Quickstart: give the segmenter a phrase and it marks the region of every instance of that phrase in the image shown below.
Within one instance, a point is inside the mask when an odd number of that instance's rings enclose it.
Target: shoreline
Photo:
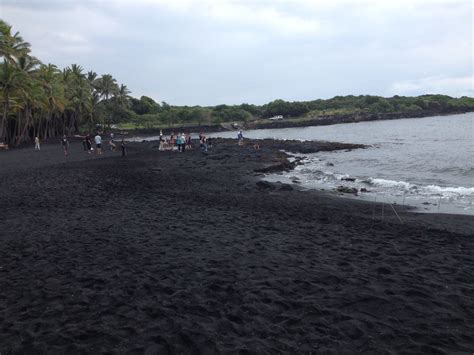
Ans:
[[[207,155],[196,149],[183,153],[157,151],[155,142],[130,144],[127,157],[106,151],[103,157],[82,155],[80,143],[72,142],[70,159],[61,156],[61,146],[48,146],[41,157],[32,150],[17,149],[1,155],[0,183],[3,211],[0,217],[0,288],[4,290],[0,304],[0,349],[6,352],[101,352],[110,351],[175,353],[180,352],[307,352],[311,351],[404,352],[470,352],[474,343],[472,284],[474,269],[474,218],[454,215],[425,215],[399,210],[403,224],[392,213],[383,220],[372,219],[373,203],[343,199],[316,191],[301,191],[285,184],[267,185],[259,183],[260,170],[279,166],[288,167],[287,155],[280,150],[286,143],[264,144],[258,152],[251,145],[239,147],[234,140],[217,140]],[[330,149],[335,143],[316,142],[310,147],[294,141],[294,149]]]
[[[340,115],[321,116],[303,121],[292,121],[291,119],[283,121],[271,121],[255,123],[245,123],[239,128],[230,128],[230,123],[209,125],[193,126],[187,126],[171,128],[164,128],[160,129],[156,128],[127,130],[127,134],[132,134],[136,136],[157,136],[162,131],[164,135],[168,135],[172,132],[182,131],[194,133],[203,132],[210,133],[238,131],[240,129],[246,130],[269,129],[292,128],[317,126],[332,125],[348,123],[353,123],[369,121],[396,120],[397,119],[411,119],[440,116],[445,116],[469,113],[474,111],[474,110],[425,110],[402,113],[360,113]],[[124,132],[125,130],[118,130]]]

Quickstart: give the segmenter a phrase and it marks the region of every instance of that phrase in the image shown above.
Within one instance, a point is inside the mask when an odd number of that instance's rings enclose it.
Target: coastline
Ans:
[[[387,113],[361,113],[341,115],[320,116],[302,121],[297,121],[298,118],[281,121],[251,122],[243,123],[241,128],[245,130],[267,129],[288,128],[316,126],[320,126],[369,121],[391,120],[413,118],[421,118],[435,116],[444,116],[468,113],[474,111],[470,110],[422,110],[422,111]],[[156,128],[128,130],[127,134],[132,134],[136,136],[158,136],[161,130],[166,136],[173,132],[182,131],[195,133],[202,132],[210,133],[230,131],[238,131],[238,128],[231,128],[229,123],[225,124],[220,124],[193,126],[185,126],[179,127],[158,129]]]
[[[215,139],[213,149],[206,155],[195,149],[184,153],[156,151],[156,142],[130,143],[127,157],[107,152],[100,158],[83,153],[79,143],[72,143],[70,159],[63,157],[59,146],[46,146],[42,156],[32,150],[1,152],[0,188],[3,193],[0,240],[0,287],[3,293],[0,349],[6,352],[57,351],[96,352],[101,351],[200,352],[306,352],[310,351],[443,352],[470,352],[474,343],[474,326],[466,320],[474,318],[472,296],[474,217],[408,213],[400,207],[401,223],[394,214],[388,214],[384,220],[373,219],[373,203],[343,199],[316,191],[300,191],[287,184],[261,184],[258,174],[274,169],[292,169],[286,155],[280,149],[304,153],[327,149],[352,149],[349,145],[321,142],[291,142],[266,140],[258,152],[250,144],[239,148],[234,140]]]
[[[299,121],[293,122],[291,120],[283,121],[274,121],[259,123],[245,127],[247,129],[264,129],[287,128],[313,126],[321,126],[348,123],[352,123],[368,121],[393,120],[411,118],[421,118],[435,116],[443,116],[467,113],[473,111],[465,110],[422,110],[422,111],[387,113],[361,113],[341,115],[322,116],[298,122]]]

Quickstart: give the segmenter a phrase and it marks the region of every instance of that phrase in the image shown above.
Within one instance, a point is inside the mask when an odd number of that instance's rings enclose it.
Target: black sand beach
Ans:
[[[328,143],[263,142],[260,152],[250,146],[240,147],[230,140],[217,140],[214,148],[206,156],[197,149],[183,153],[158,151],[152,143],[130,144],[128,156],[107,152],[100,158],[83,153],[78,143],[72,144],[70,157],[63,157],[59,146],[45,145],[40,153],[27,149],[0,152],[0,353],[97,353],[101,352],[196,353],[244,352],[271,353],[343,352],[470,353],[474,352],[474,218],[468,216],[416,214],[397,207],[403,222],[387,211],[384,220],[373,218],[373,204],[339,198],[327,193],[303,191],[284,185],[258,184],[257,171],[290,168],[279,148],[305,152],[349,147]]]

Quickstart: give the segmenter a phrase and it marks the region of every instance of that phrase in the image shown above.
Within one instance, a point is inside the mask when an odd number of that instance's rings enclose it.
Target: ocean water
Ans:
[[[303,187],[330,190],[342,185],[359,189],[364,188],[370,192],[359,193],[356,198],[416,206],[418,211],[465,214],[474,215],[474,113],[465,114],[385,121],[378,121],[298,128],[244,131],[244,137],[256,139],[263,138],[330,141],[369,144],[369,148],[349,151],[325,152],[304,155],[304,163],[291,172],[266,176],[267,180],[289,182],[297,178]],[[237,132],[224,132],[213,135],[220,137],[236,137]],[[356,181],[346,181],[347,177]]]

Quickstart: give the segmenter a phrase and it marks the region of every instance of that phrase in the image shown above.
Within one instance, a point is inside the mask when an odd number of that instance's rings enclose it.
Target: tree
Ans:
[[[19,31],[12,35],[11,28],[7,23],[0,19],[0,56],[4,57],[6,62],[13,65],[17,62],[18,58],[22,57],[26,55],[30,52],[30,44],[24,41],[22,37],[19,35]]]
[[[116,80],[109,74],[104,74],[97,82],[97,88],[101,95],[106,100],[108,100],[110,96],[111,96],[117,93],[119,89]]]
[[[130,106],[130,96],[127,94],[130,94],[130,90],[128,89],[126,85],[121,84],[120,87],[114,97],[114,101],[117,106],[123,108],[129,108]]]

